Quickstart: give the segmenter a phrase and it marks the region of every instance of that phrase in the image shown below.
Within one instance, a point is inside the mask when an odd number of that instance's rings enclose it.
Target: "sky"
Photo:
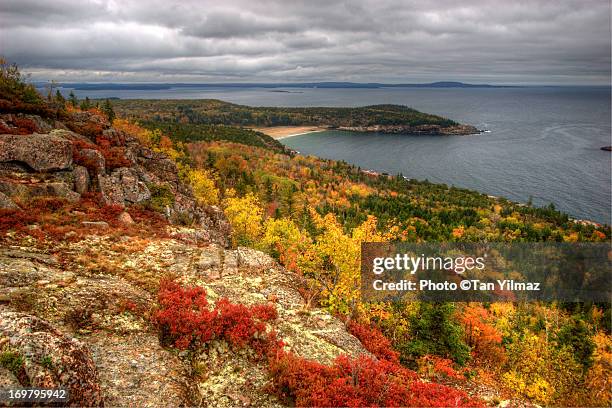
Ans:
[[[611,45],[610,26],[610,0],[358,0],[344,1],[322,0],[294,1],[288,0],[148,0],[1,0],[0,5],[0,55],[17,64],[36,81],[56,80],[60,82],[294,82],[339,81],[397,83],[420,83],[449,80],[476,83],[513,84],[610,84]]]

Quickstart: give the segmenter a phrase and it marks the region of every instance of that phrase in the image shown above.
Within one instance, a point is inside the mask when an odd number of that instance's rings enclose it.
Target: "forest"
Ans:
[[[114,105],[116,110],[122,117],[140,120],[198,124],[218,124],[240,126],[270,126],[309,125],[326,126],[331,128],[379,125],[402,125],[406,126],[437,125],[444,128],[457,125],[454,121],[438,116],[420,112],[405,106],[395,105],[377,105],[355,108],[311,107],[298,108],[276,107],[253,107],[234,104],[217,100],[115,100]]]
[[[612,350],[610,304],[542,302],[516,303],[374,303],[361,301],[359,289],[360,270],[359,257],[361,242],[405,241],[410,242],[462,241],[479,242],[609,242],[609,226],[575,222],[552,206],[540,208],[445,185],[407,179],[401,175],[373,175],[347,163],[297,155],[250,143],[211,139],[210,135],[187,138],[180,132],[164,135],[174,142],[160,148],[198,172],[191,185],[202,202],[222,207],[232,226],[232,245],[253,247],[271,254],[290,271],[304,277],[308,285],[302,292],[310,304],[324,307],[331,313],[345,318],[353,333],[372,349],[431,380],[463,387],[484,384],[540,405],[600,406],[610,403],[610,360]],[[152,130],[135,127],[122,118],[115,125],[138,135],[145,144],[156,146],[149,138]],[[307,375],[296,368],[294,375]]]

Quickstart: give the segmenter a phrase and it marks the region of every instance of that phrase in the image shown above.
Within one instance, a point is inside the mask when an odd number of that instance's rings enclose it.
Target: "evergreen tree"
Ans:
[[[71,89],[68,100],[71,105],[76,108],[78,104],[78,100],[73,91]]]
[[[55,99],[56,102],[62,105],[64,105],[66,101],[65,99],[59,90],[56,90]]]
[[[427,354],[436,354],[453,360],[463,366],[470,357],[470,348],[464,341],[463,329],[454,316],[456,307],[451,303],[433,303],[421,302],[419,306],[419,312],[410,318],[411,340],[397,346],[401,352],[401,359],[409,365],[414,366],[416,359]]]
[[[80,105],[80,109],[85,111],[90,109],[92,106],[92,105],[89,98],[87,96],[84,101],[82,101]]]
[[[113,108],[111,103],[109,99],[106,99],[102,106],[102,110],[107,117],[111,125],[113,121],[116,116]]]

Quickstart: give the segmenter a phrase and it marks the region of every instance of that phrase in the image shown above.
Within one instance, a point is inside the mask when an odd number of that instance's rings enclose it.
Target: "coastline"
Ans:
[[[329,129],[325,127],[313,126],[275,126],[273,127],[256,127],[250,128],[251,130],[263,133],[277,140],[281,140],[290,137],[312,133],[321,132]]]

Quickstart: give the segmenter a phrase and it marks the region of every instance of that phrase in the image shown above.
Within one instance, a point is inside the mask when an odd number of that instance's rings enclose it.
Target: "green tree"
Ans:
[[[0,93],[3,99],[17,100],[31,104],[41,104],[43,101],[40,95],[33,85],[25,82],[26,77],[21,74],[19,67],[15,64],[10,64],[4,59],[0,57]]]
[[[55,99],[55,101],[63,106],[64,105],[66,101],[65,99],[59,90],[60,89],[56,90]]]
[[[87,110],[91,109],[92,105],[89,98],[87,97],[82,101],[80,105],[80,109],[83,110]]]
[[[109,99],[106,99],[102,106],[102,110],[107,117],[109,121],[112,124],[116,116],[112,105]]]
[[[557,343],[559,347],[570,347],[572,350],[575,358],[586,370],[593,364],[593,353],[595,349],[595,344],[592,338],[592,333],[593,334],[587,324],[578,316],[573,316],[570,322],[562,326],[557,335]]]
[[[68,100],[71,105],[76,108],[78,104],[78,99],[75,95],[73,91],[71,90],[69,94],[69,96]]]
[[[470,359],[470,348],[464,341],[463,329],[460,324],[455,318],[455,306],[451,303],[434,303],[422,302],[419,306],[419,312],[410,317],[410,338],[407,342],[397,345],[404,363],[413,366],[418,358],[428,354],[433,354],[452,359],[462,366]]]

